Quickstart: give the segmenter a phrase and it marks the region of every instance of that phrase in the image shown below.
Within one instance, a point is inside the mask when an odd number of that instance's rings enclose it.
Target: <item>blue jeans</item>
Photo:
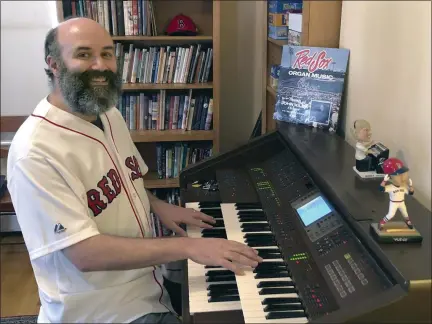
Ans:
[[[167,312],[163,313],[150,313],[142,316],[130,323],[137,323],[154,324],[158,323],[159,324],[181,324],[182,322],[176,315],[170,312]]]

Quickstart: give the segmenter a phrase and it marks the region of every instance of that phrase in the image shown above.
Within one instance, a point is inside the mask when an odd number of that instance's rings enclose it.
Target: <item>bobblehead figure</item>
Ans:
[[[379,142],[375,142],[371,139],[372,133],[370,123],[364,119],[360,119],[355,121],[351,130],[352,135],[356,139],[355,154],[356,163],[353,169],[361,178],[383,178],[384,174],[382,170],[382,164],[389,156],[389,149]]]
[[[409,169],[397,158],[388,158],[383,164],[383,168],[385,175],[385,177],[380,185],[380,191],[388,193],[390,201],[389,204],[389,209],[387,215],[379,222],[379,229],[382,230],[385,224],[393,218],[398,209],[400,211],[408,228],[413,229],[413,226],[410,220],[405,203],[405,194],[413,195],[414,191],[411,180],[408,173]]]
[[[356,151],[355,155],[356,163],[356,169],[360,172],[366,172],[371,170],[371,157],[368,155],[370,147],[373,145],[373,141],[371,139],[372,134],[371,127],[369,122],[363,119],[354,121],[354,128],[352,129],[353,135],[356,140]]]

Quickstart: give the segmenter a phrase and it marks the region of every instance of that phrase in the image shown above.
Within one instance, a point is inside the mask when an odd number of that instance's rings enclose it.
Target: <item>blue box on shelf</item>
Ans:
[[[292,10],[298,11],[302,11],[303,4],[302,0],[293,0],[289,1],[283,0],[271,0],[269,1],[268,2],[268,12],[271,13],[285,13]]]
[[[288,39],[288,26],[268,26],[268,37],[278,40],[284,40]]]

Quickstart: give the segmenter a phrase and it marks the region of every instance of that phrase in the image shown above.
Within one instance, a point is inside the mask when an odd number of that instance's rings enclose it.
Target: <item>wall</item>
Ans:
[[[52,23],[51,14],[52,6],[56,1],[1,1],[1,115],[27,115],[32,112],[37,104],[47,93],[48,89],[48,85],[44,70],[44,39],[46,34],[51,27]]]
[[[221,151],[225,151],[242,144],[249,139],[260,112],[262,101],[262,65],[264,52],[266,44],[264,33],[266,34],[264,17],[262,11],[267,2],[262,1],[221,1],[221,72],[220,127]]]
[[[411,170],[410,175],[414,184],[417,199],[430,209],[431,201],[431,3],[427,1],[343,1],[340,47],[351,49],[347,90],[345,130],[348,141],[353,144],[353,140],[349,135],[349,129],[355,119],[362,118],[369,120],[372,126],[373,137],[389,147],[391,155],[402,159]]]

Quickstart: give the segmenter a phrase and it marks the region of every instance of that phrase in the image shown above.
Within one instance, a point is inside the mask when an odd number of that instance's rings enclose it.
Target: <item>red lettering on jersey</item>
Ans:
[[[107,175],[110,179],[116,193],[116,197],[121,191],[121,185],[120,178],[116,170],[112,169],[107,173]]]
[[[125,163],[125,164],[132,172],[131,171],[131,176],[132,180],[136,180],[137,179],[142,178],[142,174],[140,169],[139,164],[135,156],[130,157],[126,158]]]
[[[116,191],[112,190],[113,189],[109,186],[108,181],[106,176],[104,176],[99,182],[97,186],[101,189],[104,195],[108,200],[108,203],[111,203],[116,196],[117,196]]]
[[[87,193],[88,202],[88,206],[93,212],[94,216],[96,216],[100,214],[107,206],[107,204],[103,201],[101,199],[99,191],[95,189],[90,189]]]

